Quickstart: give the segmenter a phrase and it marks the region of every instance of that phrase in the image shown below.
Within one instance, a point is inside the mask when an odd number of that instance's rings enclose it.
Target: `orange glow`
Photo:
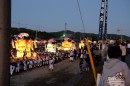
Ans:
[[[69,40],[64,40],[66,41],[62,42],[62,50],[71,50],[75,49],[75,44],[71,42],[67,41]]]
[[[27,57],[31,57],[31,50],[33,50],[32,41],[30,40],[26,40],[26,47]]]
[[[17,54],[16,58],[18,58],[23,57],[25,49],[26,49],[26,41],[22,39],[18,39],[20,40],[17,40],[15,46],[16,46]]]
[[[84,49],[85,43],[84,45],[84,41],[81,41],[79,44],[79,48],[83,47]]]
[[[34,47],[37,48],[37,40],[33,41],[34,43]]]
[[[31,59],[36,59],[37,57],[37,53],[35,51],[33,54],[32,52],[32,55]]]
[[[11,41],[12,47],[13,48],[15,48],[15,44],[14,40]]]

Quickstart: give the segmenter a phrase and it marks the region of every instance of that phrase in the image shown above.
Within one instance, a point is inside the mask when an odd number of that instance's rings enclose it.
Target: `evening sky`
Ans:
[[[11,7],[11,23],[12,27],[24,27],[32,29],[49,32],[55,32],[60,31],[65,29],[65,23],[67,23],[67,30],[82,32],[84,31],[83,28],[81,21],[78,7],[77,2],[77,0],[12,0]],[[108,0],[108,33],[113,34],[122,34],[130,36],[130,9],[130,0]],[[101,5],[101,0],[79,0],[80,7],[84,23],[85,27],[85,32],[88,33],[95,33],[97,34],[99,30],[99,17]],[[116,29],[121,29],[121,33],[117,33]]]

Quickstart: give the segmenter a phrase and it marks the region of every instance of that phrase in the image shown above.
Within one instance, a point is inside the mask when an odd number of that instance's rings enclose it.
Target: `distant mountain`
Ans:
[[[55,38],[56,39],[61,38],[61,40],[63,36],[64,38],[64,34],[65,32],[64,31],[52,32],[38,31],[37,33],[37,37],[41,39],[46,39],[47,40],[51,38]],[[18,28],[12,27],[11,30],[11,35],[17,35],[22,32],[30,33],[29,34],[29,35],[35,38],[36,36],[36,31],[30,29],[22,28]],[[79,32],[69,31],[71,30],[66,30],[66,37],[68,37],[78,42],[79,41],[82,39],[83,39],[83,33]],[[91,40],[98,40],[98,34],[90,33],[85,33],[84,35],[85,37],[89,37],[93,39]],[[113,34],[109,34],[107,35],[108,37],[106,38],[111,39],[119,39],[122,37],[119,35]],[[122,36],[123,40],[130,40],[130,37],[123,35]]]

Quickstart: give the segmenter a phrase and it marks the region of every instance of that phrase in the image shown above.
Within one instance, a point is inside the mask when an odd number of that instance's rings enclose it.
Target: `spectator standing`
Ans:
[[[89,71],[90,69],[90,61],[88,51],[86,49],[84,57],[86,64],[85,62],[85,67],[86,71]]]
[[[124,41],[122,44],[121,42],[120,48],[122,52],[121,55],[121,61],[125,62],[126,52],[126,47]]]
[[[128,41],[127,48],[127,54],[130,54],[130,41]]]
[[[108,54],[109,58],[104,64],[101,78],[98,86],[130,86],[130,71],[126,63],[123,62],[118,59],[120,54],[119,49],[117,46],[114,45],[108,48]]]

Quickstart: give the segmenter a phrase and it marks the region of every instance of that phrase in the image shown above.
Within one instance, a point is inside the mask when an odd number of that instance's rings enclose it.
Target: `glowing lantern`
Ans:
[[[30,40],[26,40],[26,47],[27,57],[31,57],[31,51],[32,47],[31,49],[32,45],[32,41]]]
[[[93,43],[96,44],[98,42],[94,41]]]
[[[19,58],[23,57],[25,49],[26,49],[26,41],[22,39],[18,39],[20,40],[17,40],[15,45],[16,47],[17,53],[17,57],[15,58]]]
[[[62,50],[72,50],[72,45],[73,45],[71,41],[70,40],[72,39],[68,38],[64,38],[64,41],[62,43]]]
[[[56,52],[56,44],[48,43],[47,46],[46,50],[49,52]]]
[[[37,48],[37,40],[36,40],[32,43],[34,43],[34,48]]]
[[[38,53],[34,52],[33,51],[31,59],[36,59],[37,58],[37,54]]]
[[[48,42],[46,50],[49,52],[56,52],[56,43],[55,45],[56,40],[52,39],[49,39]]]
[[[82,47],[83,49],[85,45],[83,39],[79,44],[79,46],[80,50]]]
[[[71,41],[72,43],[72,50],[75,49],[76,49],[76,45],[74,44],[77,43],[73,40]]]

